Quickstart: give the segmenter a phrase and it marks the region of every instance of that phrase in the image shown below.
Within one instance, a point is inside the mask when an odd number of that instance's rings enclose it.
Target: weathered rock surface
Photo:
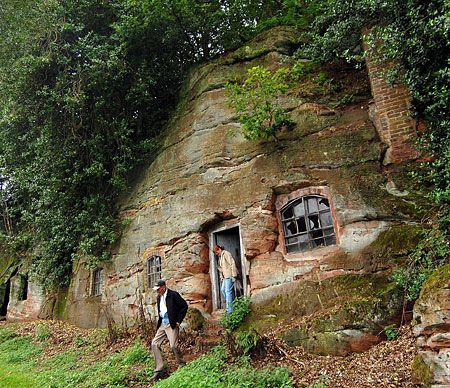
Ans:
[[[445,387],[450,386],[450,264],[447,264],[436,271],[424,285],[419,298],[414,305],[414,333],[417,337],[417,345],[419,349],[418,355],[413,365],[413,375],[417,382],[421,383],[427,386],[440,387]]]
[[[278,28],[259,37],[240,50],[193,70],[186,84],[182,102],[171,120],[163,137],[159,154],[134,183],[131,191],[121,200],[121,213],[129,222],[113,252],[113,261],[104,265],[102,295],[91,297],[91,272],[81,263],[76,264],[67,299],[67,319],[82,326],[105,325],[104,311],[109,310],[115,322],[132,324],[137,316],[137,307],[141,298],[150,314],[155,298],[148,288],[146,261],[154,253],[162,257],[162,277],[169,279],[169,286],[183,294],[189,304],[205,313],[211,313],[213,289],[210,250],[212,231],[225,226],[235,225],[239,227],[243,256],[246,261],[247,291],[256,300],[268,300],[277,295],[278,287],[299,279],[319,275],[321,279],[349,273],[363,273],[390,267],[392,258],[401,258],[404,249],[384,255],[381,251],[369,247],[381,235],[414,222],[414,208],[411,196],[401,197],[390,194],[386,188],[387,179],[380,164],[385,146],[380,140],[368,114],[369,93],[367,76],[363,72],[352,73],[350,77],[338,69],[330,70],[349,87],[358,82],[359,100],[351,105],[330,107],[323,101],[325,90],[311,79],[315,95],[294,90],[283,99],[283,105],[290,109],[296,124],[292,130],[284,130],[278,135],[279,141],[246,141],[240,133],[238,118],[228,105],[224,83],[243,79],[248,68],[262,64],[273,69],[291,63],[290,55],[298,40],[296,29]],[[284,202],[301,195],[325,195],[332,205],[337,244],[300,253],[286,253],[279,218],[279,211]]]
[[[365,351],[382,339],[383,328],[388,325],[399,323],[402,315],[403,300],[400,291],[388,279],[387,274],[379,273],[375,275],[350,275],[336,276],[321,281],[319,272],[309,280],[301,280],[279,288],[279,294],[269,303],[255,298],[251,314],[245,325],[244,329],[252,327],[258,331],[262,331],[276,327],[284,341],[292,346],[302,346],[307,352],[325,355],[345,355],[355,352]]]

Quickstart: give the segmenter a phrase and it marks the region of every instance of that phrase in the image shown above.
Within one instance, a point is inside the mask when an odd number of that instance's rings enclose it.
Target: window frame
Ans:
[[[152,253],[146,260],[146,271],[147,285],[149,289],[153,288],[156,284],[158,280],[162,279],[162,264],[163,258],[161,254],[157,253]]]
[[[102,276],[103,272],[103,268],[99,268],[92,269],[92,275],[91,273],[92,278],[91,283],[91,296],[93,297],[97,297],[102,295],[103,282],[103,278]]]
[[[334,205],[329,190],[327,186],[318,186],[301,188],[289,193],[283,193],[278,195],[275,203],[276,204],[279,234],[279,244],[287,259],[293,260],[308,257],[312,257],[317,250],[322,250],[331,251],[337,249],[339,242],[339,226],[335,216]],[[310,236],[310,228],[305,225],[307,222],[303,222],[303,226],[307,229],[303,231],[299,230],[302,225],[296,224],[295,228],[296,233],[289,235],[286,232],[286,221],[290,220],[297,222],[298,218],[294,213],[294,207],[302,199],[303,213],[300,217],[307,221],[308,219],[308,214],[317,217],[317,222],[320,227],[317,231],[320,231],[320,236]],[[312,197],[316,197],[316,210],[311,212],[309,208],[305,209],[307,200]],[[306,235],[306,241],[307,247],[300,248],[301,241],[297,238],[296,242],[287,240],[302,234]],[[319,203],[320,197],[328,201],[328,209],[320,209]],[[325,227],[321,227],[324,219],[320,220],[321,214],[325,214],[330,218]],[[286,217],[284,212],[291,207],[293,213],[291,217]],[[318,244],[311,244],[314,240],[318,241]]]

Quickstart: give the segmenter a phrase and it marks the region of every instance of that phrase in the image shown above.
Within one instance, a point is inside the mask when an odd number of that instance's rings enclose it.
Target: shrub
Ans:
[[[450,248],[445,235],[439,228],[435,228],[424,233],[420,242],[410,256],[405,266],[395,270],[392,275],[392,279],[399,287],[403,288],[405,299],[409,301],[415,301],[419,296],[424,283],[439,266],[447,261],[450,254]]]
[[[236,298],[233,302],[233,312],[224,314],[221,319],[221,323],[227,330],[232,331],[236,329],[244,320],[246,316],[250,313],[250,298],[243,296]]]
[[[316,381],[309,385],[308,384],[308,388],[327,388],[329,383],[330,383],[330,379],[328,375],[324,373],[321,373],[321,374]]]
[[[286,81],[290,69],[282,68],[273,73],[269,70],[261,66],[257,66],[248,70],[248,77],[242,85],[234,83],[227,83],[228,99],[230,104],[236,111],[239,115],[239,119],[242,126],[242,131],[245,137],[250,140],[263,139],[267,139],[273,136],[276,140],[276,132],[284,126],[293,124],[288,115],[277,100],[281,95],[286,93],[289,87]]]
[[[40,324],[36,325],[36,337],[37,341],[42,342],[43,342],[49,339],[51,335],[50,328],[45,324]]]
[[[7,328],[3,328],[1,329],[0,330],[0,344],[17,336],[17,334],[12,330]]]
[[[260,341],[260,337],[256,331],[254,330],[250,330],[248,331],[244,331],[237,333],[236,338],[236,342],[239,347],[243,352],[244,354],[248,354],[251,351],[256,348],[256,347]]]
[[[390,325],[388,325],[383,328],[384,333],[389,341],[396,339],[399,335],[399,333],[394,323]]]

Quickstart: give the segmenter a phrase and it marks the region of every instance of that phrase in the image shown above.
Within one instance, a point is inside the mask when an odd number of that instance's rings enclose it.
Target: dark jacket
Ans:
[[[178,292],[168,289],[167,290],[166,303],[168,316],[170,325],[173,328],[175,328],[177,323],[181,324],[187,312],[188,308],[188,304],[181,296]],[[157,330],[160,326],[162,321],[160,314],[160,302],[161,296],[158,294],[157,301],[158,321],[157,326]]]

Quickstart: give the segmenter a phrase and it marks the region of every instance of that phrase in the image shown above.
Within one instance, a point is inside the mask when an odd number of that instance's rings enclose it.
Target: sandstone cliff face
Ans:
[[[430,277],[424,285],[419,298],[414,305],[414,322],[415,320],[414,332],[417,337],[417,344],[419,353],[413,365],[413,374],[417,382],[430,386],[436,387],[448,387],[450,384],[450,263],[436,271],[434,275]]]
[[[406,254],[401,246],[388,253],[374,247],[382,232],[403,226],[411,221],[411,201],[394,185],[391,174],[387,176],[380,165],[385,148],[368,116],[370,95],[367,88],[357,91],[357,102],[333,110],[294,90],[283,99],[283,104],[291,113],[297,125],[291,130],[282,130],[277,141],[247,141],[240,135],[238,118],[228,106],[224,84],[229,81],[243,79],[248,68],[261,64],[273,69],[288,64],[297,38],[295,31],[283,27],[268,32],[238,51],[194,70],[187,83],[184,98],[164,134],[159,154],[142,174],[127,197],[122,200],[122,217],[129,221],[113,253],[113,261],[104,266],[102,273],[101,295],[92,295],[92,273],[81,263],[76,264],[69,292],[66,313],[69,320],[82,326],[105,325],[105,310],[119,323],[136,320],[140,298],[148,310],[155,299],[148,287],[146,262],[154,253],[162,258],[162,277],[169,279],[169,287],[181,292],[191,305],[206,313],[218,306],[214,298],[218,298],[214,270],[214,258],[209,251],[217,232],[237,225],[246,290],[257,304],[269,300],[282,285],[301,279],[321,280],[343,274],[355,274],[386,269],[390,265],[389,260]],[[306,195],[320,195],[329,199],[337,243],[304,252],[286,253],[280,222],[280,208],[290,201]],[[359,72],[358,84],[368,84],[365,74]],[[347,83],[351,85],[356,73],[352,73]],[[335,70],[343,79],[348,75]]]

